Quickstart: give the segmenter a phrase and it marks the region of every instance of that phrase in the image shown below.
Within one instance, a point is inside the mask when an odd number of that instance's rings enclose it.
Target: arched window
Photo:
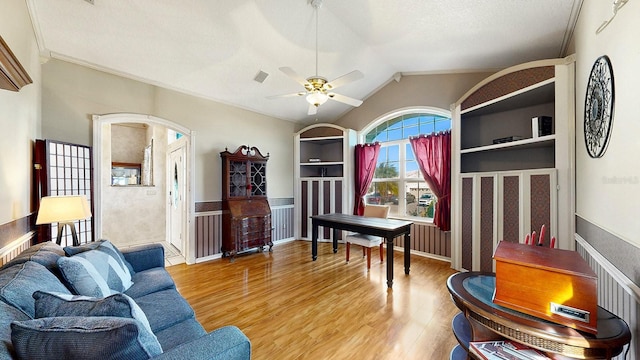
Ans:
[[[409,137],[436,132],[449,130],[451,126],[451,120],[449,111],[431,108],[413,108],[390,113],[376,120],[363,130],[362,142],[369,143],[379,142],[381,147],[377,162],[373,181],[365,198],[366,204],[385,204],[390,205],[390,214],[400,217],[416,217],[426,219],[432,219],[435,206],[437,200],[422,177],[409,141]]]

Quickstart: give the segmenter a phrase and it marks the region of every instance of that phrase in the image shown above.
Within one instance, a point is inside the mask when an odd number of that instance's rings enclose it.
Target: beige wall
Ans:
[[[155,87],[150,85],[58,60],[52,59],[42,65],[42,138],[92,146],[92,114],[118,113],[122,112],[148,114],[153,110]]]
[[[147,132],[149,127],[146,124],[135,123],[131,124],[115,124],[111,125],[111,162],[120,162],[142,164],[144,156],[144,150],[148,143],[150,143],[147,139]]]
[[[41,77],[38,50],[25,1],[10,0],[2,2],[0,13],[0,34],[32,79],[33,83],[25,86],[18,93],[0,89],[0,225],[29,215],[32,211],[30,194],[32,181],[32,155],[33,141],[40,134],[40,117]]]
[[[118,246],[122,247],[153,242],[160,242],[166,240],[166,171],[167,131],[165,126],[149,125],[147,129],[143,129],[139,136],[143,149],[148,139],[153,138],[153,186],[103,186],[101,194],[102,200],[101,212],[102,228],[101,237],[108,239]],[[111,173],[110,166],[112,159],[114,142],[109,140],[109,135],[114,136],[114,129],[123,128],[133,129],[129,127],[106,123],[102,125],[102,146],[101,151],[103,167],[102,172],[102,184],[110,184]]]
[[[630,1],[620,10],[615,18],[601,33],[596,35],[596,30],[612,13],[612,1],[584,1],[575,32],[576,68],[576,213],[581,217],[611,233],[635,245],[640,248],[640,223],[636,218],[640,211],[640,168],[637,155],[640,151],[640,103],[638,99],[640,79],[640,48],[637,37],[640,32],[640,1]],[[603,157],[598,159],[593,159],[588,156],[584,143],[584,106],[586,87],[591,68],[595,60],[602,55],[608,55],[611,59],[615,80],[615,104],[613,128],[608,148]]]
[[[257,146],[263,153],[270,153],[268,176],[268,191],[270,197],[293,197],[293,123],[273,118],[208,100],[157,87],[59,60],[51,60],[43,66],[43,102],[42,137],[81,144],[92,144],[92,129],[91,114],[126,113],[150,114],[189,128],[196,133],[195,140],[196,145],[194,171],[195,183],[194,198],[196,202],[221,200],[219,153],[227,148],[234,150],[242,144]]]
[[[267,173],[268,195],[272,198],[293,197],[293,145],[294,123],[273,118],[238,108],[164,89],[157,88],[155,116],[174,121],[196,132],[195,141],[195,174],[196,201],[212,201],[221,199],[221,191],[220,174],[221,170],[220,153],[227,148],[231,151],[235,151],[237,147],[244,144],[258,147],[263,154],[270,154]]]
[[[335,123],[341,126],[359,131],[374,120],[386,114],[399,109],[416,106],[426,106],[438,108],[449,111],[451,105],[459,99],[467,91],[476,84],[494,72],[487,72],[444,74],[418,75],[403,76],[399,82],[392,81],[364,101],[361,106],[352,110]]]

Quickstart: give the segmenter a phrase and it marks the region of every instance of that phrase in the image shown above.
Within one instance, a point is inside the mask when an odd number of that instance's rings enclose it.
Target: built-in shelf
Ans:
[[[553,146],[555,139],[555,135],[548,135],[535,138],[531,138],[509,142],[489,145],[464,149],[459,152],[462,154],[471,153],[485,151],[520,148],[519,149]]]
[[[331,124],[313,124],[299,131],[295,136],[294,154],[295,168],[295,213],[294,232],[297,239],[311,240],[311,216],[315,214],[334,213],[352,213],[353,192],[352,187],[353,172],[354,146],[356,142],[356,131]],[[333,233],[328,230],[319,232],[319,241],[331,240]],[[338,240],[342,240],[342,232],[339,233]]]
[[[475,116],[500,112],[554,101],[554,89],[555,77],[554,77],[502,96],[480,104],[461,111],[462,115],[472,114]]]
[[[499,240],[521,241],[528,232],[538,231],[543,223],[547,226],[548,234],[565,241],[559,248],[570,248],[574,225],[574,206],[571,200],[571,192],[574,185],[572,168],[573,128],[575,124],[575,96],[574,92],[575,56],[559,59],[539,60],[517,65],[500,71],[479,82],[454,104],[452,115],[452,139],[456,140],[452,148],[452,218],[459,226],[452,229],[452,244],[456,245],[451,257],[453,269],[473,271],[495,271],[495,266],[491,254]]]
[[[305,162],[307,163],[302,163],[299,165],[304,166],[319,166],[336,165],[340,165],[344,163],[340,162]]]

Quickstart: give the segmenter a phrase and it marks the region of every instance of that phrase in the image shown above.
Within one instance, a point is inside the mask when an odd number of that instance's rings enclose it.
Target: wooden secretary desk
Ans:
[[[226,149],[220,153],[222,160],[222,251],[224,257],[230,256],[232,261],[237,253],[256,248],[261,252],[266,245],[271,252],[273,244],[271,237],[271,212],[267,197],[266,167],[269,155],[263,156],[257,148],[242,145],[233,154]]]

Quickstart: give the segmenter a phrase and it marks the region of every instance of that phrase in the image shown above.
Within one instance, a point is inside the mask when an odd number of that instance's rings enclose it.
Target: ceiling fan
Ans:
[[[352,106],[357,107],[362,104],[362,100],[355,99],[350,97],[332,92],[332,90],[349,83],[364,78],[362,72],[355,70],[337,78],[331,81],[327,81],[327,79],[318,75],[318,10],[321,5],[323,0],[311,0],[310,3],[315,9],[316,21],[316,70],[315,75],[305,79],[289,67],[281,67],[278,69],[302,85],[306,90],[290,94],[270,96],[266,98],[272,99],[276,98],[300,96],[304,96],[309,104],[308,115],[316,115],[318,107],[330,99]]]

